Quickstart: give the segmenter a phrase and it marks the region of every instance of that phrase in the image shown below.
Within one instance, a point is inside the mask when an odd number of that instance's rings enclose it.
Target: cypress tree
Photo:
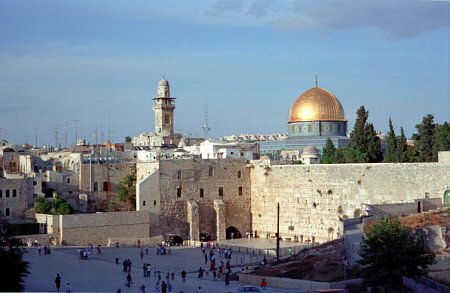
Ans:
[[[368,118],[368,111],[365,110],[364,106],[361,106],[357,111],[357,119],[356,119],[353,131],[351,132],[349,146],[353,149],[359,151],[363,153],[367,153],[369,142],[367,135],[366,123]]]
[[[328,164],[336,163],[335,162],[334,157],[336,149],[331,139],[329,138],[327,138],[326,145],[324,149],[323,148],[323,153],[321,161],[321,163]]]
[[[376,132],[372,123],[369,123],[366,128],[366,131],[369,144],[368,143],[367,155],[369,162],[381,162],[383,158],[382,153],[381,143],[379,138],[376,133]]]
[[[422,123],[415,126],[418,131],[415,135],[414,133],[413,138],[418,145],[419,151],[418,161],[423,162],[429,162],[433,161],[433,156],[435,140],[435,131],[434,116],[431,114],[427,114],[423,119]]]
[[[401,162],[408,162],[408,149],[406,136],[405,136],[403,127],[401,127],[401,135],[398,141],[397,147],[398,161]]]
[[[397,143],[398,145],[397,139],[395,135],[395,131],[394,131],[391,118],[389,120],[389,129],[388,136],[386,142],[386,150],[384,158],[385,163],[386,162],[398,162],[398,157],[399,159],[398,152],[398,148]]]

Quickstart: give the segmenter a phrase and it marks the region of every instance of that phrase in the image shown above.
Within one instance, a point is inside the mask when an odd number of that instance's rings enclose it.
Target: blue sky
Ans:
[[[54,143],[55,125],[67,125],[68,144],[73,143],[75,135],[75,120],[79,120],[78,134],[94,144],[93,132],[98,128],[98,143],[101,139],[100,129],[103,124],[105,140],[110,124],[115,141],[122,141],[125,136],[154,131],[154,115],[151,107],[159,79],[164,75],[170,82],[172,95],[176,98],[175,131],[201,138],[206,101],[212,137],[243,133],[261,133],[286,132],[286,125],[291,105],[300,94],[314,86],[314,74],[319,75],[319,86],[334,93],[344,106],[350,130],[354,123],[356,110],[363,104],[369,111],[369,119],[379,131],[387,132],[389,116],[397,132],[404,126],[408,138],[415,132],[415,126],[428,113],[434,114],[436,122],[442,123],[448,119],[450,112],[450,1],[290,1],[260,0],[196,1],[4,1],[0,2],[0,126],[4,138],[13,143],[35,142],[34,134],[37,127],[39,145]],[[64,142],[64,126],[59,126],[59,142]]]

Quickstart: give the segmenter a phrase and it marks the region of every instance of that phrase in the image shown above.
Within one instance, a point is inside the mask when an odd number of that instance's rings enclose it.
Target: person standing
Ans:
[[[145,293],[145,287],[143,284],[139,289],[139,293]]]
[[[175,276],[175,269],[173,268],[170,269],[171,280],[173,281]]]
[[[261,286],[264,290],[266,288],[267,284],[266,280],[265,279],[264,277],[261,282]]]
[[[167,293],[167,284],[163,281],[162,280],[161,289],[161,293]]]
[[[59,274],[57,274],[57,275],[54,282],[55,282],[56,287],[58,292],[59,292],[61,283],[61,278]]]
[[[70,283],[67,283],[66,288],[66,292],[71,292],[71,290]]]
[[[225,286],[228,287],[229,286],[230,278],[229,272],[228,271],[225,275]]]
[[[185,282],[186,280],[186,272],[184,269],[181,273],[182,278],[182,282]]]

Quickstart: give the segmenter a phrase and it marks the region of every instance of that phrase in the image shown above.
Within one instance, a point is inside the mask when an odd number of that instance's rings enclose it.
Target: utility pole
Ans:
[[[276,242],[277,249],[276,253],[277,259],[277,263],[279,260],[279,255],[280,245],[279,228],[279,223],[280,209],[280,205],[281,204],[277,203],[277,225]]]

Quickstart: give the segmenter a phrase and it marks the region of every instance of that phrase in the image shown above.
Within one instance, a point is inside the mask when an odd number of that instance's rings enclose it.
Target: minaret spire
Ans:
[[[318,76],[316,73],[315,78],[315,86],[317,89],[318,85]]]

